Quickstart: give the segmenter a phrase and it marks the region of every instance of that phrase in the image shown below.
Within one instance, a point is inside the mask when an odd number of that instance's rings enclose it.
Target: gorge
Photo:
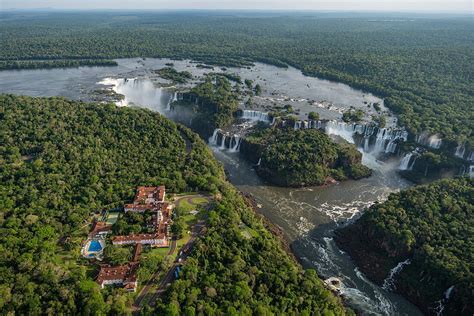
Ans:
[[[346,254],[339,250],[332,239],[334,229],[357,217],[361,210],[375,201],[386,197],[391,192],[409,185],[397,175],[396,168],[398,164],[397,160],[390,159],[384,163],[377,162],[373,155],[363,153],[362,158],[363,163],[375,171],[372,177],[355,182],[351,180],[333,186],[298,189],[279,188],[267,185],[252,171],[252,164],[240,158],[238,153],[220,149],[222,142],[218,142],[218,147],[212,147],[216,156],[225,166],[229,179],[240,191],[251,194],[262,207],[259,211],[274,223],[282,228],[296,255],[305,267],[316,268],[320,276],[324,278],[336,276],[342,280],[341,293],[350,306],[370,314],[392,314],[395,309],[403,314],[415,315],[419,314],[418,309],[396,294],[383,290],[362,276]],[[163,67],[171,60],[163,59],[118,59],[119,67],[109,68],[92,68],[40,70],[24,70],[16,73],[14,80],[1,80],[2,92],[39,96],[62,95],[74,99],[89,99],[92,91],[104,85],[115,87],[116,92],[125,96],[124,100],[117,105],[133,105],[146,107],[159,112],[177,121],[189,124],[194,112],[183,108],[167,111],[168,106],[174,98],[174,93],[151,84],[149,69]],[[274,81],[274,88],[281,94],[296,93],[292,101],[285,101],[286,97],[281,97],[283,104],[289,102],[295,106],[299,104],[303,110],[315,109],[306,101],[300,101],[306,93],[306,99],[331,99],[338,108],[348,108],[352,105],[366,107],[365,102],[382,102],[373,96],[352,89],[347,86],[311,77],[304,76],[296,69],[283,70],[273,66],[258,64],[252,69],[232,69],[241,72],[242,77],[256,80],[258,76],[263,77],[268,81],[262,81],[263,90]],[[185,61],[173,61],[177,70],[182,71],[191,68],[194,76],[201,76],[207,71],[202,68],[188,67],[189,63]],[[321,108],[321,119],[335,119],[341,115],[338,111]],[[1,79],[13,76],[7,72],[0,72]],[[290,79],[291,87],[281,84]],[[313,88],[308,90],[307,81]],[[132,80],[119,78],[141,78]],[[274,94],[267,97],[274,98]]]

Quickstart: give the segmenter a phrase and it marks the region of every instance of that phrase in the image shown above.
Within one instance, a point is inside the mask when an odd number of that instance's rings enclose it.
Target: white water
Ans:
[[[229,151],[232,152],[238,152],[240,148],[241,141],[241,137],[238,135],[234,135],[231,140],[230,144],[228,145],[230,146]]]
[[[213,146],[217,146],[218,132],[220,131],[219,129],[215,129],[212,136],[210,137],[208,141],[209,145]]]
[[[150,108],[163,114],[163,103],[165,103],[167,108],[169,108],[172,97],[164,93],[163,89],[156,87],[151,81],[146,79],[144,80],[136,78],[105,78],[99,82],[99,84],[111,86],[113,91],[124,96],[124,99],[116,102],[117,106],[125,106],[136,105]],[[167,97],[167,100],[162,100]]]
[[[406,131],[383,128],[376,129],[374,125],[358,124],[348,124],[344,122],[334,121],[328,121],[325,126],[325,130],[327,134],[337,135],[351,143],[355,143],[354,138],[354,134],[364,135],[364,142],[362,147],[364,152],[372,152],[376,155],[383,153],[392,154],[396,152],[398,141],[406,141],[408,136]],[[370,136],[373,136],[377,129],[377,133],[375,137],[375,144],[371,150],[370,145]],[[302,124],[301,122],[295,122],[295,129],[301,128]]]
[[[444,296],[445,299],[448,300],[450,299],[452,292],[454,288],[454,285],[450,287],[445,291]]]
[[[435,149],[439,149],[442,143],[442,139],[437,135],[436,134],[432,135],[429,135],[428,133],[422,133],[416,137],[416,141],[420,144],[431,147],[431,148]]]
[[[414,154],[411,152],[409,153],[407,153],[402,159],[400,163],[399,170],[412,170],[413,167],[416,159],[416,157],[412,164],[410,166],[410,162]]]
[[[350,143],[355,143],[353,137],[353,129],[352,125],[349,125],[343,122],[333,121],[328,121],[325,127],[325,130],[326,134],[333,135],[337,135],[341,137]]]
[[[396,275],[400,273],[405,265],[409,265],[411,263],[410,259],[407,259],[403,261],[398,263],[395,267],[391,269],[388,276],[384,281],[382,287],[385,290],[391,290],[395,289],[394,278]]]
[[[268,113],[260,111],[252,110],[244,110],[243,109],[241,118],[254,121],[261,121],[263,122],[270,123],[270,117]]]
[[[223,134],[222,133],[221,140],[220,149],[222,150],[226,148],[226,145],[225,144],[227,136]]]
[[[462,144],[461,144],[456,147],[456,149],[455,156],[459,158],[463,158],[465,153],[465,146]]]

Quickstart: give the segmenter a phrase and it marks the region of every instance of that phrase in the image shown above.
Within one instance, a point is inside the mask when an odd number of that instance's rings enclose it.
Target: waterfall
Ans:
[[[265,112],[252,110],[244,110],[243,109],[241,118],[254,121],[263,121],[261,122],[271,123],[269,114]]]
[[[404,266],[409,264],[411,263],[410,259],[405,259],[407,260],[398,263],[395,267],[391,269],[388,276],[384,281],[382,287],[385,290],[391,290],[395,288],[394,279],[395,276],[400,273]]]
[[[218,131],[219,133],[220,129],[215,129],[212,136],[209,138],[208,143],[212,146],[217,146],[218,135]]]
[[[474,161],[474,151],[470,152],[470,153],[467,159],[469,161]]]
[[[455,156],[462,159],[464,157],[465,151],[465,147],[462,143],[460,146],[459,144],[456,148]]]
[[[450,287],[445,291],[444,296],[445,299],[448,300],[450,299],[452,292],[454,288],[454,285]]]
[[[471,179],[474,178],[474,165],[470,165],[469,170],[469,176]]]
[[[364,139],[364,150],[365,152],[369,152],[369,139],[370,141],[369,137],[366,136]]]
[[[409,168],[413,166],[410,166],[410,161],[413,155],[413,153],[411,152],[405,155],[401,161],[399,166],[399,170],[412,170]]]
[[[397,144],[394,139],[390,140],[388,144],[385,149],[385,153],[395,153],[397,145]]]
[[[328,121],[325,128],[326,133],[329,134],[337,135],[341,137],[350,143],[355,143],[353,137],[353,127],[343,122],[333,121]]]
[[[261,164],[261,159],[260,157],[256,165],[256,166],[260,166]]]
[[[432,135],[430,135],[424,131],[423,133],[417,136],[415,141],[423,145],[428,146],[434,149],[439,149],[442,143],[442,139],[436,134]]]
[[[222,150],[226,148],[225,146],[225,142],[227,137],[226,135],[222,134],[221,141],[220,149]]]
[[[436,316],[440,316],[443,315],[443,312],[445,308],[444,304],[442,299],[435,302],[436,306],[434,307],[434,311],[436,315]]]
[[[234,135],[231,140],[230,145],[229,143],[230,151],[231,152],[238,152],[240,148],[241,141],[241,137],[238,135]]]
[[[454,288],[454,285],[453,285],[446,290],[443,295],[443,298],[435,302],[436,306],[434,308],[434,312],[435,312],[437,316],[442,316],[445,308],[445,305],[449,300],[451,296],[452,292]]]
[[[377,133],[374,150],[375,152],[379,153],[385,150],[385,140],[384,136],[385,132],[385,129],[380,129]]]

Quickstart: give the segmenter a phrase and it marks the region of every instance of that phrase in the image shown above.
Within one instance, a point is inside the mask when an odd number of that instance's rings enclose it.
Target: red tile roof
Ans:
[[[93,226],[91,231],[88,235],[93,236],[101,232],[111,231],[112,227],[112,225],[107,225],[107,222],[97,221],[93,223]]]
[[[136,274],[138,266],[137,262],[132,262],[124,265],[114,266],[102,266],[96,281],[101,285],[105,281],[120,280],[124,283],[135,282],[137,281],[137,276]]]

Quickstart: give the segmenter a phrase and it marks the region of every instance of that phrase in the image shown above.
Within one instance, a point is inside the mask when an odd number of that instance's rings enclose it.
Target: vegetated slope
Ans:
[[[170,290],[159,303],[156,312],[161,315],[178,315],[178,313],[189,315],[201,314],[206,315],[280,315],[284,314],[305,315],[336,315],[353,314],[353,311],[344,311],[339,302],[328,290],[323,288],[322,283],[314,270],[302,270],[282,249],[275,237],[266,230],[261,221],[243,201],[241,196],[236,193],[233,187],[221,186],[222,199],[217,202],[216,208],[209,216],[209,226],[205,237],[196,244],[195,249],[178,280],[174,282]]]
[[[461,142],[467,140],[474,147],[472,133],[474,129],[473,92],[471,81],[474,61],[474,24],[469,17],[448,17],[406,14],[363,14],[359,15],[333,14],[249,14],[240,16],[206,13],[133,13],[48,13],[36,15],[5,13],[0,32],[0,61],[22,60],[106,58],[147,56],[195,58],[208,63],[231,65],[248,65],[250,61],[262,61],[281,66],[288,64],[298,67],[306,73],[340,81],[368,90],[386,98],[386,104],[399,115],[401,125],[406,126],[413,135],[422,132],[439,133],[444,140],[443,146],[453,149],[457,144],[445,140]]]
[[[348,178],[359,179],[371,175],[371,170],[361,164],[362,155],[353,145],[346,143],[339,144],[332,141],[327,135],[320,131],[309,129],[304,130],[282,129],[274,129],[269,136],[265,137],[260,164],[257,169],[258,174],[272,183],[283,186],[295,186],[322,185],[332,178],[339,180],[344,180]]]
[[[222,197],[215,212],[210,214],[209,235],[199,242],[184,270],[190,272],[176,287],[192,279],[192,295],[186,295],[182,292],[172,300],[173,306],[192,306],[195,292],[205,293],[208,282],[220,294],[227,293],[225,305],[223,296],[208,296],[205,303],[217,310],[240,309],[243,295],[249,308],[255,312],[259,309],[282,310],[288,306],[295,310],[311,309],[332,311],[336,314],[345,314],[339,301],[325,290],[313,272],[305,272],[283,252],[274,236],[264,229],[232,187],[225,182],[223,170],[197,135],[159,115],[144,109],[122,108],[110,105],[75,102],[60,98],[33,98],[0,94],[0,247],[2,254],[0,261],[0,313],[37,314],[124,314],[132,302],[132,296],[121,289],[100,290],[93,280],[95,267],[79,257],[80,239],[68,238],[86,224],[91,212],[116,207],[134,195],[135,186],[165,184],[170,191],[205,190]],[[258,234],[253,240],[243,240],[239,230],[241,220]],[[249,292],[260,293],[258,299],[248,299]],[[192,146],[187,148],[183,136]],[[192,274],[196,268],[200,274]]]
[[[474,305],[472,299],[474,291],[474,181],[466,178],[458,178],[440,181],[406,190],[390,195],[387,201],[373,206],[366,211],[358,221],[338,231],[336,240],[340,246],[350,254],[368,276],[380,283],[397,263],[407,259],[411,260],[395,278],[396,291],[406,296],[429,314],[435,314],[434,309],[442,302],[445,306],[445,313],[449,315],[473,315]]]
[[[197,105],[198,115],[193,119],[192,126],[193,130],[197,131],[206,138],[216,128],[224,127],[233,122],[234,114],[238,107],[238,101],[239,95],[230,82],[226,77],[217,75],[208,75],[203,82],[193,87],[188,96],[196,98],[198,106]]]

